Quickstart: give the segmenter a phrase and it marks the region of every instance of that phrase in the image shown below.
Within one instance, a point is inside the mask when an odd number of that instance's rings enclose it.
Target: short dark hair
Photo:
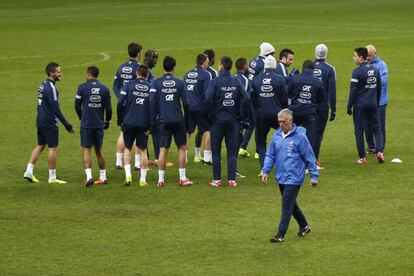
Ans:
[[[311,60],[305,60],[303,64],[302,70],[303,72],[306,68],[314,70],[315,66],[315,62]]]
[[[205,54],[207,55],[209,59],[213,59],[215,58],[215,54],[214,50],[210,49],[208,49],[204,51],[204,55]]]
[[[364,60],[366,60],[368,56],[368,51],[366,47],[358,47],[354,49],[354,50],[358,56],[363,57]]]
[[[97,78],[99,75],[99,71],[98,67],[94,66],[91,66],[87,68],[87,73],[91,75],[92,77]]]
[[[165,56],[163,62],[163,67],[166,72],[169,72],[173,70],[176,65],[176,61],[174,57],[169,56]]]
[[[134,43],[130,43],[128,46],[128,53],[131,58],[135,58],[141,51],[142,50],[142,46],[140,44]]]
[[[201,66],[206,60],[208,57],[208,55],[206,54],[199,54],[196,58],[196,62],[197,66]]]
[[[287,58],[289,54],[294,55],[294,53],[291,49],[285,48],[286,49],[282,49],[279,54],[279,59],[280,61],[283,57]]]
[[[152,49],[148,49],[145,53],[145,57],[144,60],[149,60],[153,58],[154,56],[158,56],[158,51]]]
[[[220,62],[225,70],[230,71],[232,67],[232,60],[231,58],[227,56],[223,56],[220,60]]]
[[[239,60],[238,58],[235,64],[237,70],[239,71],[244,69],[246,64],[247,64],[247,59],[243,58],[239,58]]]
[[[138,75],[145,78],[148,78],[149,74],[149,67],[143,64],[139,66],[137,70]]]
[[[45,69],[46,74],[49,76],[51,75],[49,74],[55,72],[55,71],[59,66],[59,64],[55,62],[51,62],[48,64],[47,65]]]

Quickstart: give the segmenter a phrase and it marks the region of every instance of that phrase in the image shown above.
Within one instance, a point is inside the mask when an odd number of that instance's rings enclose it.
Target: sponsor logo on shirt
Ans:
[[[319,77],[323,76],[322,75],[322,70],[320,69],[315,68],[314,71],[314,76]]]
[[[135,87],[137,90],[142,91],[148,91],[149,89],[150,88],[146,85],[142,84],[136,84]]]
[[[131,67],[123,67],[121,70],[122,72],[127,74],[131,74],[133,70]]]
[[[90,102],[92,102],[96,103],[101,102],[101,96],[99,95],[91,95],[90,98]]]
[[[268,93],[273,91],[273,87],[270,85],[263,85],[261,86],[261,90],[262,92],[266,92]]]
[[[196,72],[189,72],[187,75],[188,78],[192,78],[193,79],[197,77],[198,75],[198,73]]]
[[[173,87],[174,87],[176,83],[175,82],[174,80],[165,80],[164,82],[163,80],[163,86],[165,87],[170,87],[168,88]]]

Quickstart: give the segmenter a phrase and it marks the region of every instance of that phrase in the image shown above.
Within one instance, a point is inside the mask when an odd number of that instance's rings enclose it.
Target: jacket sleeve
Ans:
[[[117,104],[117,124],[120,125],[123,123],[125,107],[125,103],[127,96],[127,88],[125,83],[121,91],[120,91]]]
[[[154,82],[152,82],[151,85],[150,93],[149,97],[150,103],[150,121],[153,122],[156,120],[158,112],[158,108],[159,102],[157,89],[156,88]]]
[[[383,95],[387,95],[388,93],[388,72],[387,65],[383,62],[381,67],[380,68],[379,72],[380,70],[381,86],[381,94]]]
[[[321,103],[325,101],[326,96],[322,82],[320,80],[318,87],[318,103]]]
[[[112,108],[110,92],[108,89],[107,94],[105,106],[105,110],[106,114],[105,118],[107,119],[104,119],[108,122],[110,122],[112,118]]]
[[[214,78],[209,84],[204,101],[203,115],[204,114],[208,119],[213,110],[214,100],[214,96],[216,88],[216,82]]]
[[[275,163],[276,159],[276,153],[277,155],[276,149],[275,136],[277,135],[276,132],[275,132],[270,142],[269,147],[266,152],[263,168],[262,167],[262,172],[269,174],[273,167]]]
[[[183,80],[182,85],[180,91],[181,99],[183,106],[184,117],[187,118],[188,116],[188,101],[185,86],[185,84]]]
[[[358,84],[359,80],[358,75],[356,70],[354,70],[352,74],[350,89],[349,99],[348,100],[347,109],[351,109],[353,106],[355,102],[357,96],[358,90]]]
[[[331,72],[328,77],[328,91],[326,91],[328,94],[329,99],[329,103],[331,110],[331,111],[336,112],[336,72],[334,68],[332,68]]]
[[[379,80],[377,80],[377,105],[379,108],[381,95],[382,89],[382,80],[380,74],[380,72],[378,72],[378,76]]]
[[[82,114],[82,92],[80,88],[79,86],[75,97],[75,109],[78,116],[79,120],[81,120]]]
[[[67,130],[73,129],[72,128],[73,126],[66,120],[62,113],[60,109],[60,106],[58,101],[57,92],[55,88],[51,88],[50,93],[48,99],[53,113],[59,120],[64,126]]]
[[[244,87],[239,82],[239,88],[241,92],[241,111],[240,109],[241,115],[241,119],[244,120],[250,118],[251,111],[250,109],[251,101],[250,97]]]
[[[318,179],[319,175],[319,170],[317,170],[316,165],[316,158],[313,151],[311,146],[305,134],[302,134],[298,136],[300,137],[299,144],[299,149],[302,160],[306,163],[306,168],[309,170],[311,179]]]
[[[117,98],[118,98],[122,87],[123,81],[120,77],[119,78],[118,72],[117,72],[114,78],[113,86],[113,90]]]
[[[284,79],[281,79],[280,84],[280,88],[279,86],[280,93],[278,94],[280,105],[281,103],[281,108],[283,109],[288,107],[288,94],[287,87],[286,83]]]

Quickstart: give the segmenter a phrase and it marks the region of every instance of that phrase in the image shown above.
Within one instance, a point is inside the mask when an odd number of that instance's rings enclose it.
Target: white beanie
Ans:
[[[267,69],[276,69],[276,61],[274,57],[270,55],[266,57],[264,61],[264,68]]]
[[[328,49],[326,45],[324,44],[318,44],[315,48],[315,57],[318,59],[325,59],[327,57],[328,53]]]
[[[274,53],[275,51],[274,47],[269,43],[265,42],[263,42],[262,44],[261,42],[260,49],[260,56],[265,56],[271,54],[269,53]]]

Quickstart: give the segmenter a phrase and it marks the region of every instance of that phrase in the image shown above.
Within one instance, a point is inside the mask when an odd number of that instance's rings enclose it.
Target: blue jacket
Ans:
[[[381,93],[380,97],[379,106],[384,106],[388,104],[388,71],[386,63],[382,60],[380,59],[378,55],[371,62],[371,63],[374,67],[378,69],[381,81]]]
[[[358,67],[353,70],[352,75],[351,81],[349,98],[347,108],[349,111],[352,107],[365,108],[378,108],[381,91],[381,83],[379,73],[377,69],[372,65],[366,62],[362,62]]]
[[[293,111],[294,116],[302,116],[310,114],[316,114],[316,109],[315,105],[320,103],[324,101],[324,93],[322,83],[322,81],[313,75],[313,70],[308,68],[299,75],[294,76],[290,79],[288,87],[288,94],[291,99],[291,104],[288,108]]]
[[[276,66],[276,74],[277,74],[284,77],[286,82],[287,83],[288,83],[289,77],[288,67],[286,65],[279,61]]]
[[[202,111],[204,102],[205,94],[207,90],[209,83],[212,78],[211,74],[200,66],[198,66],[193,69],[187,72],[184,77],[186,96],[188,104],[188,111]]]
[[[269,174],[272,169],[274,164],[276,164],[275,176],[278,183],[288,185],[302,185],[304,182],[306,168],[309,170],[311,179],[318,179],[319,173],[316,167],[316,158],[309,142],[306,136],[306,129],[302,127],[298,127],[293,124],[293,127],[290,133],[283,139],[281,128],[278,128],[271,139],[270,144],[265,156],[264,165],[262,169],[264,173]]]
[[[206,68],[206,72],[207,70],[211,75],[212,79],[216,78],[218,76],[218,72],[211,66],[210,65]]]
[[[80,85],[78,89],[77,93],[75,97],[75,109],[79,118],[81,121],[81,128],[95,128],[99,129],[104,128],[104,111],[106,114],[106,121],[109,122],[112,117],[112,113],[111,100],[109,88],[95,79],[92,79]]]
[[[72,129],[72,125],[67,122],[60,109],[58,98],[59,93],[55,86],[55,82],[47,78],[38,88],[38,103],[36,123],[38,127],[53,128],[58,128],[58,121],[59,119],[67,130]]]
[[[332,112],[336,112],[336,74],[335,67],[325,62],[325,59],[315,59],[315,66],[314,73],[315,77],[317,77],[322,81],[324,93],[325,93],[324,101],[316,106],[317,110],[329,110],[329,106]]]
[[[252,84],[251,99],[254,107],[256,111],[256,117],[263,119],[271,119],[275,120],[280,110],[287,107],[288,103],[288,98],[286,85],[285,81],[283,77],[276,74],[274,69],[265,69],[265,71],[254,77]]]
[[[149,128],[150,120],[150,91],[150,83],[146,80],[142,78],[126,82],[123,88],[118,99],[117,111],[118,115],[118,125],[124,124],[130,126],[146,128]]]
[[[140,64],[134,59],[131,59],[121,65],[117,71],[117,72],[114,78],[113,87],[113,91],[118,99],[119,95],[124,83],[126,82],[137,78],[136,73],[137,70]]]
[[[250,61],[249,66],[249,71],[248,78],[251,82],[255,76],[264,71],[264,63],[265,57],[261,56],[258,56],[256,57]]]
[[[187,101],[185,93],[185,86],[184,81],[180,79],[171,74],[167,73],[161,77],[154,80],[151,86],[150,95],[150,118],[153,123],[157,117],[160,123],[173,123],[180,122],[184,120],[182,109],[183,108],[185,113],[187,113]]]
[[[227,123],[235,121],[241,121],[247,118],[249,112],[250,99],[247,93],[237,79],[231,76],[229,71],[224,70],[220,72],[219,76],[211,81],[209,85],[204,103],[204,110],[203,112],[207,117],[210,122],[219,123]]]

